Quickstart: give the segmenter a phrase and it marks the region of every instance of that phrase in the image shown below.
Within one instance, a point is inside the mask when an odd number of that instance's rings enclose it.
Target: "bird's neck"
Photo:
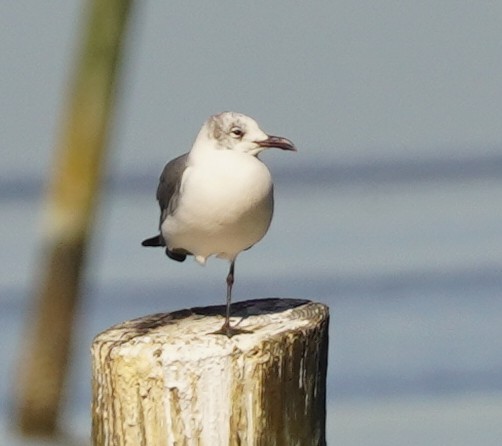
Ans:
[[[203,126],[196,138],[192,147],[190,151],[190,157],[204,156],[204,154],[210,154],[212,151],[221,150],[222,148],[218,146],[217,141],[209,136],[209,129],[205,126]]]

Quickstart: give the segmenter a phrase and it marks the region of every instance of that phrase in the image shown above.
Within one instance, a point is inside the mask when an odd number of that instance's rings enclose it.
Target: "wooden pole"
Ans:
[[[241,317],[239,327],[253,332],[228,338],[222,335],[210,334],[220,327],[224,311],[224,306],[199,308],[144,317],[114,326],[97,336],[92,345],[93,373],[93,446],[179,445],[218,446],[226,445],[255,446],[325,446],[325,402],[329,312],[325,305],[297,299],[263,299],[237,303],[232,306],[233,318]]]
[[[31,435],[55,435],[57,431],[57,421],[60,410],[70,350],[74,320],[88,241],[91,231],[103,168],[107,136],[111,121],[116,89],[120,58],[131,0],[89,0],[85,33],[77,61],[77,65],[61,136],[58,146],[46,207],[46,218],[40,262],[42,269],[37,287],[35,307],[29,322],[19,365],[18,386],[16,396],[17,422],[22,432]]]

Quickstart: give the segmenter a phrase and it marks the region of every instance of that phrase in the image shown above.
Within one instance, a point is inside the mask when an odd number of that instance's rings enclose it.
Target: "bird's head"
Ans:
[[[230,150],[255,156],[265,149],[272,147],[279,148],[285,150],[296,151],[294,144],[289,140],[283,137],[273,136],[267,134],[261,130],[255,120],[245,115],[233,112],[224,112],[219,114],[211,116],[204,125],[199,136],[206,139],[206,143],[211,142],[214,148],[224,150]]]

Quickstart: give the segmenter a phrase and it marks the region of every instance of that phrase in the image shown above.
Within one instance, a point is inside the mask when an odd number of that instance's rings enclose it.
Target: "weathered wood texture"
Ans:
[[[189,445],[212,446],[230,445],[293,446],[325,445],[325,402],[329,312],[325,305],[297,299],[263,299],[238,303],[232,306],[234,321],[240,320],[239,327],[253,332],[232,337],[210,334],[220,327],[224,310],[223,306],[190,309],[168,314],[158,314],[134,320],[112,327],[96,337],[92,346],[93,366],[93,442],[94,446],[153,445]]]

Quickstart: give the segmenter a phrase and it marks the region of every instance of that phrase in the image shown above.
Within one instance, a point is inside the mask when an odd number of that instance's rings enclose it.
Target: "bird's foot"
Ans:
[[[230,322],[225,321],[225,322],[219,330],[209,333],[212,334],[225,335],[229,338],[239,334],[249,334],[253,332],[248,330],[237,328],[238,327],[233,327],[228,323]]]

